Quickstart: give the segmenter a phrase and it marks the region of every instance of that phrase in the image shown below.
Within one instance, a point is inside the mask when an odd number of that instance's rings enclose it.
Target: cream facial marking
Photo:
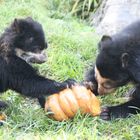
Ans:
[[[107,78],[102,77],[99,71],[95,65],[95,77],[98,83],[98,91],[99,95],[103,95],[111,92],[115,90],[116,89],[112,87],[111,84],[112,82],[113,84],[113,81]]]

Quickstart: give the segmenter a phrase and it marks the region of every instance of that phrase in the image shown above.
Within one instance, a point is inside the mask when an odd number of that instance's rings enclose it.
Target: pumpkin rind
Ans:
[[[55,114],[51,115],[54,119],[60,121],[65,120],[69,119],[68,118],[61,108],[59,103],[58,98],[59,95],[58,94],[54,94],[54,95],[49,96],[49,98],[46,103],[45,105],[45,109],[47,112],[48,108],[50,110],[52,110],[50,111]]]
[[[2,121],[6,119],[6,115],[2,113],[0,113],[0,121]]]
[[[62,109],[65,114],[70,118],[72,118],[75,114],[79,108],[77,101],[71,89],[65,89],[64,91],[60,92],[59,97],[59,102]]]
[[[72,89],[73,93],[74,93],[79,105],[80,109],[82,112],[83,113],[89,113],[90,111],[89,101],[90,99],[90,94],[86,91],[89,91],[83,86],[82,86],[76,85],[78,86],[74,86]]]
[[[100,115],[101,111],[100,104],[100,102],[96,96],[89,90],[88,90],[91,96],[89,103],[90,103],[90,113],[93,117],[94,116]]]

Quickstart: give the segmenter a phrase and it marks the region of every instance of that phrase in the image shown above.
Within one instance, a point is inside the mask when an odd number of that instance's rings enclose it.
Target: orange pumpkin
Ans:
[[[98,99],[96,97],[90,90],[83,86],[77,85],[75,86],[73,86],[72,89],[68,88],[64,90],[57,94],[54,94],[48,97],[45,104],[45,111],[51,111],[52,113],[51,117],[55,119],[56,120],[61,121],[66,120],[70,118],[74,117],[74,116],[79,109],[80,109],[83,114],[88,113],[92,115],[92,116],[96,116],[100,114],[101,110],[100,109],[100,103]]]
[[[6,115],[2,113],[0,113],[0,121],[4,121],[6,119]]]

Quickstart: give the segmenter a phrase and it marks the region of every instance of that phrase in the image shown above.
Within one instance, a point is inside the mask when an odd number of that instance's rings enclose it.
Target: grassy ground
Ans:
[[[96,56],[98,37],[95,35],[94,30],[85,23],[77,19],[70,17],[69,15],[59,14],[56,12],[47,10],[47,0],[1,0],[0,3],[0,31],[2,32],[7,25],[16,17],[22,18],[21,17],[31,16],[35,19],[42,23],[44,28],[49,45],[49,49],[47,50],[48,56],[48,62],[41,65],[34,65],[39,71],[43,75],[56,80],[62,81],[68,78],[74,78],[80,82],[83,78],[84,72],[94,60]],[[67,140],[111,140],[136,140],[140,139],[140,115],[137,115],[131,118],[127,119],[121,119],[113,121],[107,122],[103,121],[97,117],[93,118],[89,116],[83,116],[78,113],[73,120],[70,120],[66,122],[60,122],[54,121],[48,118],[43,111],[39,107],[36,101],[22,97],[16,93],[12,91],[7,91],[1,98],[9,103],[9,108],[5,112],[7,116],[7,119],[3,126],[0,127],[0,140]],[[123,87],[116,92],[112,95],[100,98],[105,105],[113,104],[117,104],[124,101],[122,93],[126,91],[127,87]]]

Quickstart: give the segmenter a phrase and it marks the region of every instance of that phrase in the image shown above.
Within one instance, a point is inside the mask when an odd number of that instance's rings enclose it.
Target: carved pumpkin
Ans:
[[[79,109],[80,109],[83,114],[88,113],[92,115],[92,116],[96,116],[100,114],[100,103],[99,101],[93,93],[85,87],[84,86],[76,85],[77,86],[73,86],[72,89],[70,89],[68,88],[64,90],[57,94],[54,94],[48,97],[45,104],[45,111],[49,112],[50,111],[52,112],[51,117],[59,121],[66,120],[70,118],[74,117],[74,116]]]

